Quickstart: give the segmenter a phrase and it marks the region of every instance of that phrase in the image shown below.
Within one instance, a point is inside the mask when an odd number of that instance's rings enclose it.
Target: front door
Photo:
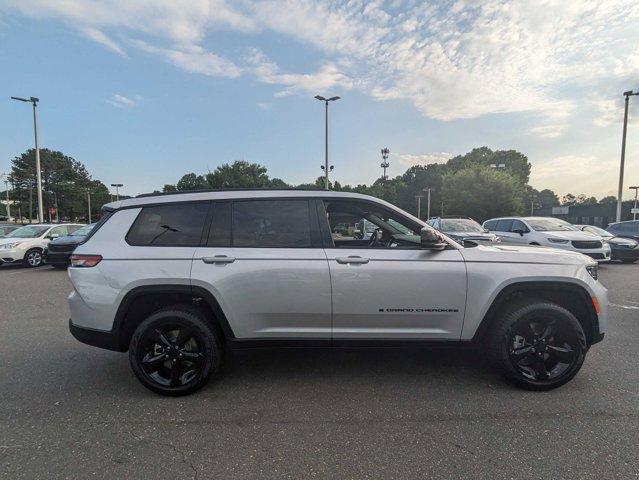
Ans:
[[[325,237],[329,247],[325,249],[331,274],[333,306],[333,339],[376,339],[428,339],[457,340],[461,337],[466,297],[466,268],[460,252],[455,248],[438,251],[420,249],[418,237],[422,225],[396,211],[378,203],[340,198],[324,200],[319,216],[326,230]],[[357,235],[357,226],[364,219],[377,225],[378,229],[370,236]],[[352,225],[352,234],[334,231],[337,224]]]
[[[240,340],[289,339],[321,339],[330,340],[331,310],[330,276],[326,257],[321,246],[314,201],[299,197],[291,199],[265,199],[213,202],[211,226],[205,246],[198,248],[193,258],[191,278],[193,286],[207,289],[217,300],[225,314],[235,337]]]

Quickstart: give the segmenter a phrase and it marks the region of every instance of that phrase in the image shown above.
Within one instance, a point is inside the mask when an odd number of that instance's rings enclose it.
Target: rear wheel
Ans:
[[[136,376],[145,387],[159,394],[171,396],[187,395],[199,389],[207,383],[211,375],[218,370],[221,358],[220,340],[207,324],[200,311],[188,305],[166,308],[154,313],[141,323],[135,331],[130,342],[129,355],[130,364]]]
[[[523,388],[531,390],[548,390],[559,387],[572,379],[579,371],[583,363],[587,349],[586,337],[578,320],[569,311],[558,305],[542,300],[526,300],[513,305],[504,311],[491,330],[486,340],[487,353],[490,359],[505,375],[510,381]]]
[[[43,261],[42,250],[35,248],[28,251],[25,255],[23,261],[23,265],[29,268],[34,268],[42,265]]]

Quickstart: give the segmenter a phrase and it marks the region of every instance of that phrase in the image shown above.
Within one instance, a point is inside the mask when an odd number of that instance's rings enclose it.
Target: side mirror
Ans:
[[[521,236],[523,236],[525,232],[523,231],[525,230],[520,229],[516,229],[511,231],[514,233],[518,233]]]
[[[444,241],[442,236],[434,230],[430,228],[425,227],[420,230],[421,247],[422,249],[435,250],[441,250],[445,249],[447,245]]]

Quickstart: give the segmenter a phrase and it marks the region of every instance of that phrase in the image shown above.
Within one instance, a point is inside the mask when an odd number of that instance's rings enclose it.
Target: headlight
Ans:
[[[562,244],[566,244],[570,241],[566,239],[552,238],[548,238],[549,242],[553,243]]]
[[[598,265],[596,264],[592,265],[590,265],[586,266],[586,269],[593,279],[597,280],[598,278]]]
[[[2,245],[0,248],[7,249],[12,249],[20,245],[23,242],[12,242],[14,243],[10,243]]]

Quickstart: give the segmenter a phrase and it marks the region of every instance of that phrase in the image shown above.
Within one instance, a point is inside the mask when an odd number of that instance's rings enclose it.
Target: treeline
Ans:
[[[529,214],[531,210],[552,206],[597,202],[596,198],[569,194],[560,199],[552,190],[546,189],[539,191],[528,185],[531,166],[526,156],[514,150],[503,150],[493,151],[485,146],[452,158],[443,164],[418,165],[409,168],[401,175],[391,178],[379,178],[371,184],[343,185],[336,181],[330,185],[332,190],[363,193],[384,199],[412,213],[417,214],[417,196],[421,196],[421,218],[427,218],[427,194],[425,189],[430,188],[431,198],[431,216],[442,215],[467,215],[479,220],[502,215]],[[324,188],[324,178],[320,177],[313,183],[292,186],[281,179],[269,177],[266,167],[244,161],[236,161],[218,167],[212,172],[200,175],[193,173],[185,174],[175,185],[164,185],[163,192],[229,188]],[[601,201],[610,201],[609,196]]]

